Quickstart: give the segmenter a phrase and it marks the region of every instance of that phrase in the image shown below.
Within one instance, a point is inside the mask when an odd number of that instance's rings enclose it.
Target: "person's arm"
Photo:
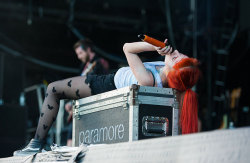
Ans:
[[[131,43],[125,43],[123,47],[123,50],[125,54],[129,65],[139,84],[141,85],[148,86],[152,86],[153,84],[153,77],[151,73],[146,70],[141,60],[137,54],[138,53],[146,51],[154,51],[156,50],[154,46],[145,42],[135,42]]]
[[[103,74],[107,74],[109,71],[109,65],[108,61],[103,58],[102,57],[99,61],[101,65],[103,73]]]
[[[146,42],[134,42],[132,43],[125,43],[123,47],[123,50],[125,54],[129,65],[139,84],[141,85],[148,86],[152,86],[154,81],[152,74],[152,73],[147,71],[144,66],[141,60],[138,56],[137,53],[139,53],[147,51],[156,51],[161,55],[163,56],[168,55],[172,52],[172,47],[168,46],[164,47],[165,48],[156,47]],[[167,39],[165,39],[164,43],[167,43]]]

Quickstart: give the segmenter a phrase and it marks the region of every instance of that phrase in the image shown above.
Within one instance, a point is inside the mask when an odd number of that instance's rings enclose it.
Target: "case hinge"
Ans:
[[[131,84],[130,91],[130,98],[129,105],[134,106],[134,105],[138,105],[139,104],[138,99],[138,94],[139,86],[134,84],[132,86]]]

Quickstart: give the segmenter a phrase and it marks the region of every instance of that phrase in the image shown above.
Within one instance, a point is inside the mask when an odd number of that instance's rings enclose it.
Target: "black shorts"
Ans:
[[[91,89],[91,94],[94,95],[102,93],[113,90],[117,89],[116,88],[114,82],[114,75],[116,74],[112,73],[114,74],[102,75],[87,75],[85,82],[87,84],[88,84]]]

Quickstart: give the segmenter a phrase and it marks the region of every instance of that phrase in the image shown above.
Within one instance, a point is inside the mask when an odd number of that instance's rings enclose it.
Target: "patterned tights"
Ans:
[[[48,85],[48,86],[45,98],[39,120],[38,126],[36,131],[35,138],[36,139],[42,140],[46,138],[48,132],[53,123],[56,119],[57,114],[59,109],[59,103],[61,99],[70,99],[75,100],[81,98],[86,97],[91,95],[91,90],[88,85],[88,84],[85,83],[86,77],[78,76],[80,77],[75,77],[67,79],[54,82]]]

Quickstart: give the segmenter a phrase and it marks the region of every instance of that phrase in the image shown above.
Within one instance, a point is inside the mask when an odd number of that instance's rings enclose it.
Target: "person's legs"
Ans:
[[[59,106],[59,101],[62,99],[77,99],[89,96],[91,95],[91,90],[87,84],[85,82],[86,77],[84,77],[78,76],[80,77],[75,77],[59,81],[54,82],[50,84],[49,85],[47,89],[46,95],[42,108],[38,125],[35,136],[35,139],[41,140],[45,139],[46,136],[51,126],[55,120],[58,112]]]
[[[57,81],[50,84],[49,85],[47,89],[46,96],[43,104],[42,109],[40,116],[38,125],[35,136],[35,139],[32,139],[30,142],[24,149],[17,151],[14,152],[14,155],[28,155],[39,152],[42,148],[43,144],[43,141],[46,137],[49,130],[53,123],[56,118],[58,112],[60,99],[78,99],[92,95],[91,94],[91,90],[88,84],[85,83],[86,77],[82,77],[80,76],[78,77],[68,78],[68,79]]]

